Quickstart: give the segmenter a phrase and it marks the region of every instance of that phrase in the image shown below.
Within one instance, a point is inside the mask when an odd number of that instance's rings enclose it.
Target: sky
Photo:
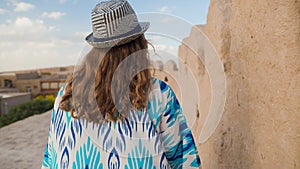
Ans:
[[[101,0],[5,0],[0,0],[0,72],[41,68],[73,65],[77,63],[79,58],[91,47],[86,43],[84,39],[92,30],[90,14],[91,10]],[[181,41],[183,38],[188,36],[191,26],[206,23],[206,18],[209,4],[209,0],[190,0],[186,1],[180,0],[128,0],[136,12],[140,21],[149,21],[151,24],[149,32],[146,36],[158,49],[170,52],[172,56],[176,54]]]

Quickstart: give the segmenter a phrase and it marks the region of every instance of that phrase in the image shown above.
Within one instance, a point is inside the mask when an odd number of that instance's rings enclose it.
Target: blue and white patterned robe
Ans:
[[[97,124],[89,123],[84,118],[76,119],[72,118],[69,112],[65,112],[59,108],[59,103],[64,90],[65,84],[59,89],[52,112],[51,122],[48,134],[48,140],[45,150],[42,165],[42,169],[103,169],[165,169],[174,168],[178,169],[197,168],[202,164],[190,129],[187,124],[185,117],[182,113],[182,109],[178,101],[174,92],[168,84],[158,79],[153,77],[153,86],[148,103],[148,109],[137,112],[131,111],[130,115],[121,121]]]

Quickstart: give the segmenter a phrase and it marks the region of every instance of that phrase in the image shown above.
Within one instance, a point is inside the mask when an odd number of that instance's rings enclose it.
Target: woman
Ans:
[[[127,1],[107,1],[99,3],[92,11],[93,32],[85,39],[93,47],[83,60],[83,64],[77,67],[74,73],[70,76],[58,92],[52,112],[51,122],[43,161],[42,168],[62,168],[91,169],[106,168],[110,169],[153,168],[157,169],[176,168],[199,168],[201,164],[197,149],[190,129],[187,124],[180,105],[172,88],[166,83],[151,76],[150,70],[146,69],[150,64],[148,56],[148,42],[145,38],[144,33],[149,27],[149,23],[138,22],[135,12]]]

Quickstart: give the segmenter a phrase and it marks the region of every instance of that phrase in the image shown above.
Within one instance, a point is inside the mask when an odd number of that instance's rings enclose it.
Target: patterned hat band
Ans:
[[[86,37],[86,41],[91,45],[98,48],[102,48],[111,47],[116,45],[120,45],[128,42],[136,38],[140,35],[144,33],[149,27],[150,23],[148,22],[139,22],[134,10],[129,3],[125,0],[112,0],[106,1],[101,2],[94,7],[91,13],[92,26],[93,32]]]
[[[132,30],[137,26],[139,25],[137,17],[134,11],[127,1],[119,1],[113,4],[107,4],[106,6],[102,6],[101,10],[100,11],[97,7],[91,12],[93,29],[94,37],[99,38],[110,38],[115,36],[116,37]],[[117,8],[117,5],[121,5],[119,6]],[[107,13],[102,13],[105,12]]]

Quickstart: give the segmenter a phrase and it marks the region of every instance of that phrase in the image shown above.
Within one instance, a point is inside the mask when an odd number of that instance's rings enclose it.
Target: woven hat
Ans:
[[[150,22],[139,22],[137,17],[133,9],[129,3],[125,0],[112,0],[110,1],[104,1],[97,4],[93,9],[91,13],[92,24],[93,32],[88,35],[85,39],[89,44],[97,48],[107,48],[127,43],[135,39],[145,32],[149,28]]]

